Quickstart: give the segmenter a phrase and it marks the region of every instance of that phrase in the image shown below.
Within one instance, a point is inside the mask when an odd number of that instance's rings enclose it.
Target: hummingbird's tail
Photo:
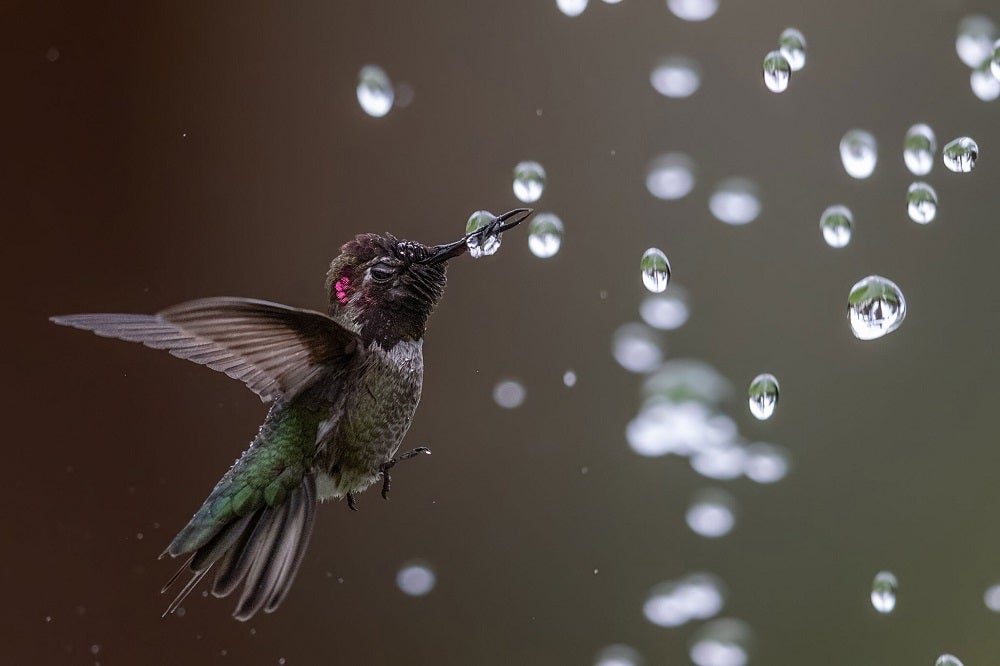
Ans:
[[[286,500],[278,506],[263,506],[253,512],[224,524],[207,539],[197,539],[204,544],[196,548],[189,559],[174,575],[160,592],[166,592],[184,571],[190,571],[191,577],[166,610],[164,616],[173,613],[213,566],[218,566],[211,592],[215,597],[226,597],[242,585],[242,593],[233,616],[240,621],[250,620],[258,611],[272,612],[282,603],[292,584],[311,536],[316,509],[316,489],[315,474],[309,473],[304,476],[300,485],[290,492]],[[173,556],[191,551],[176,552],[172,543],[167,552]],[[185,535],[186,529],[175,540],[175,544]],[[195,524],[196,515],[189,527]]]

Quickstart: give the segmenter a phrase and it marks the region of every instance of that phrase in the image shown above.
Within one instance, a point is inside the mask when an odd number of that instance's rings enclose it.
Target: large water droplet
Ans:
[[[526,396],[526,390],[523,384],[518,381],[510,379],[502,381],[496,384],[493,391],[493,398],[498,405],[506,409],[514,409],[520,406],[523,402]]]
[[[644,614],[649,621],[659,626],[668,627],[677,627],[691,620],[711,618],[722,609],[724,602],[724,594],[721,582],[711,574],[697,573],[685,577],[677,581],[666,581],[651,587],[643,607]]]
[[[921,224],[926,224],[935,219],[938,199],[935,190],[927,183],[918,181],[911,184],[907,192],[907,209],[910,219]]]
[[[586,8],[588,4],[588,0],[556,0],[557,6],[561,12],[567,16],[572,17],[579,16]]]
[[[646,373],[656,369],[662,363],[662,352],[659,339],[655,332],[644,325],[637,323],[626,323],[619,327],[612,336],[612,352],[614,357],[624,369],[637,373]]]
[[[474,258],[478,258],[496,253],[501,243],[501,233],[496,233],[485,236],[471,236],[467,241],[470,255]],[[481,210],[473,213],[468,220],[466,227],[466,235],[490,224],[496,217],[488,211]]]
[[[697,64],[690,58],[683,56],[671,56],[660,61],[652,71],[650,77],[650,81],[654,89],[662,95],[673,98],[684,98],[693,94],[698,88],[700,84],[700,74]]]
[[[662,293],[668,285],[671,275],[671,270],[669,262],[665,254],[659,248],[649,248],[643,253],[640,264],[642,281],[648,290],[654,293]]]
[[[369,115],[375,117],[381,117],[387,114],[393,105],[394,91],[391,81],[383,69],[375,65],[366,65],[359,71],[359,80],[357,88],[357,98],[362,109]]]
[[[728,224],[737,225],[746,224],[756,219],[760,213],[761,207],[756,184],[747,178],[734,177],[725,179],[718,184],[709,201],[709,209],[717,219]]]
[[[880,571],[876,575],[873,581],[871,596],[871,602],[873,606],[879,613],[888,614],[894,610],[896,603],[896,598],[898,587],[898,581],[894,574],[888,571]]]
[[[944,147],[942,153],[945,166],[950,170],[954,172],[961,172],[966,173],[972,171],[978,157],[978,145],[971,137],[959,137],[948,143]]]
[[[646,180],[647,189],[655,197],[666,200],[674,200],[686,196],[694,186],[694,166],[692,160],[684,154],[678,153],[668,153],[655,158],[650,164]]]
[[[780,52],[786,59],[792,71],[799,71],[804,67],[806,60],[806,42],[802,33],[795,28],[789,27],[782,32],[779,38],[779,48]]]
[[[434,587],[436,582],[436,577],[433,571],[426,563],[414,561],[405,564],[399,571],[396,578],[397,585],[405,594],[413,596],[420,596],[428,594]]]
[[[621,644],[615,644],[602,649],[595,659],[594,666],[641,666],[642,660],[639,654],[634,649],[629,646]]]
[[[520,201],[530,203],[537,201],[541,196],[544,190],[546,174],[544,169],[537,161],[522,161],[514,167],[513,192]]]
[[[763,79],[766,87],[771,91],[776,93],[780,93],[786,90],[790,81],[791,67],[788,61],[782,53],[776,50],[768,53],[765,57],[763,63]]]
[[[696,666],[744,666],[748,662],[751,633],[749,627],[740,620],[725,618],[706,623],[694,635],[690,649],[689,656]]]
[[[535,215],[529,225],[528,245],[530,250],[537,258],[549,258],[555,255],[560,249],[564,228],[561,219],[552,213],[545,212]]]
[[[863,130],[856,129],[846,132],[840,143],[840,153],[842,162],[846,172],[853,178],[864,179],[870,177],[876,167],[877,159],[877,147],[875,139],[869,132]]]
[[[848,317],[852,331],[856,337],[862,340],[869,340],[881,337],[897,329],[906,317],[906,305],[904,297],[898,286],[889,279],[876,275],[871,275],[857,282],[851,289],[848,300]]]
[[[788,454],[784,449],[772,444],[758,442],[749,445],[745,448],[746,456],[744,463],[744,473],[749,479],[762,484],[774,483],[784,478],[788,471],[789,465]]]
[[[956,51],[961,60],[970,68],[976,67],[992,55],[994,42],[996,38],[996,27],[992,20],[982,15],[965,16],[959,23],[956,38]]]
[[[718,0],[667,0],[667,4],[669,9],[674,15],[683,20],[692,21],[702,21],[707,19],[715,14],[718,8],[719,4]]]
[[[995,74],[994,69],[1000,69],[1000,62],[995,59],[988,61],[977,67],[970,72],[970,86],[975,96],[983,101],[992,101],[1000,97],[1000,78]],[[994,68],[993,62],[999,62]]]
[[[779,387],[777,379],[772,374],[764,373],[756,376],[751,383],[748,392],[748,401],[751,414],[759,420],[765,420],[771,417],[776,407],[779,397]]]
[[[688,525],[694,532],[704,537],[713,538],[721,537],[729,533],[735,524],[735,500],[731,494],[721,489],[704,489],[695,494],[687,510],[685,518]]]
[[[830,247],[837,248],[845,247],[851,239],[853,228],[853,215],[847,207],[842,205],[833,205],[825,209],[820,218],[820,227],[825,241]]]
[[[941,654],[937,659],[934,666],[963,666],[963,662],[953,655],[949,654]]]
[[[689,310],[684,293],[678,287],[673,287],[669,294],[651,295],[645,298],[640,305],[640,314],[644,321],[651,326],[663,330],[674,330],[682,326],[689,317]]]
[[[919,123],[909,127],[904,139],[904,162],[912,174],[919,176],[927,175],[932,170],[935,152],[937,147],[936,137],[932,129],[927,124]]]

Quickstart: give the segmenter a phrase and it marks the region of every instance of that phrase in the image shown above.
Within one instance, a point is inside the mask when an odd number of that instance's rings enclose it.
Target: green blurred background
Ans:
[[[0,498],[6,546],[0,560],[7,663],[60,664],[591,664],[604,645],[625,642],[651,664],[684,664],[696,622],[671,630],[648,623],[641,610],[651,585],[696,571],[710,571],[726,583],[724,616],[741,618],[754,630],[750,664],[931,664],[940,653],[954,652],[969,666],[994,663],[1000,650],[1000,616],[985,608],[982,592],[1000,578],[1000,447],[997,440],[996,255],[1000,240],[997,106],[976,99],[954,45],[957,23],[968,13],[1000,13],[991,2],[726,2],[702,24],[680,21],[660,0],[592,1],[583,15],[569,19],[549,0],[496,2],[72,3],[14,1],[0,4],[4,135],[0,164],[4,234],[0,267],[13,314],[5,328],[7,431]],[[424,398],[404,446],[429,445],[435,454],[398,468],[390,503],[368,492],[354,514],[341,503],[323,507],[296,586],[280,611],[242,625],[229,618],[233,602],[191,597],[183,617],[162,618],[161,586],[177,564],[155,559],[254,434],[266,411],[254,395],[225,377],[147,349],[52,326],[48,315],[86,311],[150,312],[197,296],[244,295],[321,309],[325,269],[341,244],[360,231],[383,231],[432,244],[456,239],[471,210],[515,208],[510,172],[523,158],[541,161],[550,182],[536,209],[557,212],[567,227],[562,250],[550,260],[531,256],[523,228],[508,233],[498,256],[452,262],[448,291],[427,332]],[[665,337],[666,356],[702,358],[734,383],[727,408],[747,440],[776,442],[790,450],[792,471],[777,485],[725,482],[739,504],[736,528],[721,540],[698,537],[684,523],[692,493],[721,483],[700,477],[682,457],[642,458],[629,449],[624,432],[640,405],[641,377],[621,369],[610,353],[612,332],[640,316],[639,255],[650,245],[663,247],[690,298],[691,320]],[[964,133],[977,139],[983,155],[971,175],[946,172],[937,156],[929,180],[941,199],[936,221],[923,227],[906,219],[902,134],[915,122],[929,122],[941,144]],[[903,287],[910,313],[899,332],[869,343],[853,339],[844,316],[848,289],[870,272],[886,275]],[[713,219],[706,204],[716,182],[734,174],[757,180],[763,211],[754,223],[735,228]],[[378,119],[363,114],[355,96],[358,70],[371,62],[413,87],[413,102]],[[808,39],[808,63],[780,96],[763,88],[760,62],[789,24]],[[669,150],[688,153],[697,165],[695,189],[680,201],[657,201],[644,188],[648,161]],[[689,99],[666,99],[649,86],[652,65],[670,53],[697,59],[703,84]],[[873,178],[853,181],[839,163],[837,141],[852,126],[874,133],[881,157]],[[746,410],[744,387],[761,370],[778,375],[783,395],[774,419],[757,423]],[[857,227],[849,247],[836,251],[823,244],[817,218],[833,202],[851,206]],[[426,597],[407,597],[395,585],[398,568],[415,557],[432,564],[438,584]],[[868,601],[872,577],[886,567],[900,577],[899,603],[892,615],[879,616]],[[528,390],[521,408],[502,410],[491,398],[494,384],[511,376]],[[561,381],[567,368],[579,375],[572,389]]]

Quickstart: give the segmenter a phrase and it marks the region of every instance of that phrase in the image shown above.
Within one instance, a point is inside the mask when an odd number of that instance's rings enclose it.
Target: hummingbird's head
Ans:
[[[445,286],[447,261],[464,253],[470,236],[497,234],[518,224],[531,214],[531,209],[517,209],[497,217],[491,224],[470,233],[450,244],[431,246],[412,241],[399,240],[390,234],[361,234],[342,246],[341,253],[332,262],[327,275],[326,285],[329,294],[331,315],[346,316],[355,322],[366,345],[374,341],[388,349],[401,340],[417,340],[423,337],[427,318],[441,297]]]

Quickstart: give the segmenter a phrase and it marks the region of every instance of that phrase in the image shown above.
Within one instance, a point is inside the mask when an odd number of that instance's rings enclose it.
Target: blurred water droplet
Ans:
[[[848,317],[852,331],[856,337],[862,340],[869,340],[879,338],[897,329],[906,317],[906,304],[903,294],[897,285],[886,278],[876,275],[870,275],[857,282],[850,290],[848,301]]]
[[[705,446],[696,451],[690,460],[691,467],[702,476],[717,480],[729,480],[737,478],[742,475],[745,468],[746,452],[742,446],[729,442]]]
[[[647,324],[661,330],[674,330],[681,327],[689,319],[689,310],[684,293],[676,287],[672,287],[669,293],[647,296],[640,305],[640,315]]]
[[[706,489],[696,492],[687,510],[685,518],[688,525],[694,532],[704,537],[713,538],[721,537],[729,533],[735,524],[735,500],[731,494],[720,489]]]
[[[470,237],[467,241],[470,255],[474,258],[478,258],[495,254],[501,245],[501,234],[497,233],[483,237],[479,236]],[[488,211],[482,210],[474,212],[469,218],[466,227],[466,234],[471,233],[481,228],[486,226],[495,220],[495,216]]]
[[[760,420],[765,420],[770,418],[775,410],[779,397],[779,384],[773,374],[763,373],[756,376],[750,384],[748,392],[748,402],[751,415]]]
[[[709,201],[709,208],[713,215],[722,222],[733,225],[740,225],[749,223],[756,219],[760,213],[761,207],[756,184],[747,178],[735,177],[725,179],[718,184]]]
[[[999,61],[993,60],[985,62],[970,72],[970,86],[975,96],[981,100],[987,102],[992,101],[1000,97],[1000,81],[993,71],[994,67],[992,63]],[[1000,69],[1000,63],[995,67]]]
[[[780,51],[775,50],[768,53],[763,60],[763,78],[765,85],[771,92],[780,93],[786,90],[790,81],[791,67],[788,61]]]
[[[693,637],[689,655],[696,666],[745,666],[749,657],[749,646],[751,639],[750,629],[743,621],[726,618],[707,623],[700,628]]]
[[[523,402],[526,396],[526,390],[522,383],[515,380],[504,380],[495,385],[493,392],[493,397],[496,403],[500,406],[507,409],[513,409],[519,407]]]
[[[715,14],[719,5],[718,0],[667,0],[667,4],[668,8],[674,15],[683,20],[692,21],[701,21],[706,20]]]
[[[685,98],[696,92],[700,85],[700,72],[696,62],[690,58],[683,56],[670,56],[660,61],[651,72],[650,81],[655,90],[666,97],[675,98]]]
[[[735,428],[728,429],[726,423],[720,422],[705,405],[694,401],[674,402],[667,400],[657,400],[645,405],[626,427],[626,438],[633,451],[644,457],[656,457],[670,454],[687,455],[710,446],[726,443],[735,435]]]
[[[51,62],[55,62],[59,59],[60,55],[59,49],[54,46],[50,46],[46,52],[46,59]]]
[[[565,386],[570,387],[574,387],[577,381],[577,377],[576,373],[572,370],[567,370],[563,376],[563,382]]]
[[[679,199],[685,196],[692,190],[695,181],[694,174],[694,166],[692,160],[684,154],[678,153],[668,153],[655,158],[651,163],[648,170],[646,181],[647,188],[654,197],[666,200],[672,200]]]
[[[964,666],[962,662],[958,658],[953,655],[949,654],[941,654],[937,659],[934,666]]]
[[[986,589],[983,597],[984,603],[989,610],[996,612],[1000,612],[1000,584],[994,584]]]
[[[432,569],[425,562],[413,561],[403,565],[399,571],[396,578],[397,585],[401,591],[410,596],[420,596],[428,594],[434,587],[436,583],[436,576]]]
[[[781,54],[787,61],[792,71],[799,71],[804,67],[806,60],[806,41],[801,31],[792,27],[788,27],[782,32],[779,38],[779,50]]]
[[[536,161],[523,161],[515,165],[513,179],[513,192],[520,201],[527,203],[535,202],[540,198],[544,190],[546,175],[544,168]]]
[[[972,171],[978,158],[978,145],[971,137],[959,137],[948,143],[944,147],[942,152],[944,164],[950,171],[966,173]]]
[[[927,224],[935,218],[938,199],[935,190],[927,183],[918,181],[911,184],[907,192],[907,209],[910,219],[921,224]]]
[[[970,68],[976,67],[992,55],[994,42],[996,38],[996,27],[992,20],[982,15],[971,15],[965,17],[959,22],[956,39],[956,51],[960,59]]]
[[[620,644],[615,644],[602,649],[595,659],[594,666],[641,666],[642,660],[639,654],[632,648],[626,645]]]
[[[562,13],[570,17],[575,17],[580,15],[586,8],[588,4],[588,0],[556,0],[557,6]]]
[[[853,215],[847,207],[842,205],[833,205],[825,209],[820,218],[820,227],[825,241],[831,248],[841,248],[846,246],[851,239],[853,228]]]
[[[673,359],[668,361],[655,373],[651,375],[644,381],[642,391],[646,399],[664,399],[676,403],[687,401],[696,401],[713,407],[718,405],[732,393],[732,387],[729,381],[708,364],[703,361],[691,359]]]
[[[867,131],[855,129],[846,132],[840,143],[840,152],[842,163],[846,171],[852,178],[865,179],[871,176],[877,164],[877,145],[874,137]]]
[[[94,644],[90,646],[90,650],[91,654],[97,655],[100,651],[100,645],[96,644]]]
[[[708,574],[692,574],[678,581],[665,581],[654,586],[650,589],[643,607],[644,614],[651,623],[664,627],[676,627],[694,619],[706,619],[718,613],[724,605],[724,596],[721,584],[715,577]]]
[[[362,109],[369,115],[375,117],[381,117],[387,114],[392,107],[395,93],[389,77],[383,69],[375,65],[366,65],[359,71],[359,80],[357,88],[357,98]]]
[[[919,176],[927,175],[932,170],[935,152],[937,147],[936,137],[932,129],[927,124],[919,123],[909,127],[904,139],[904,162],[912,174]]]
[[[758,442],[745,446],[744,474],[753,481],[764,484],[774,483],[784,478],[787,474],[789,467],[788,453],[782,448],[772,444]]]
[[[671,275],[671,267],[665,254],[659,248],[648,248],[641,257],[640,265],[642,282],[649,291],[655,293],[661,293],[667,288]]]
[[[994,44],[992,56],[989,62],[990,71],[996,79],[1000,80],[1000,40],[997,40]]]
[[[545,212],[536,214],[529,224],[528,246],[530,250],[537,258],[549,258],[555,255],[560,249],[564,228],[561,219],[552,213]]]
[[[879,613],[886,614],[890,613],[894,610],[896,603],[896,597],[898,589],[898,581],[894,574],[888,571],[880,571],[876,575],[873,581],[871,595],[871,602],[873,606]]]
[[[413,101],[415,94],[413,86],[406,82],[401,82],[395,85],[394,105],[399,108],[407,108]]]
[[[652,330],[640,323],[626,323],[619,327],[612,336],[612,350],[614,358],[624,369],[637,373],[646,373],[656,369],[662,363],[662,352],[658,338]]]

